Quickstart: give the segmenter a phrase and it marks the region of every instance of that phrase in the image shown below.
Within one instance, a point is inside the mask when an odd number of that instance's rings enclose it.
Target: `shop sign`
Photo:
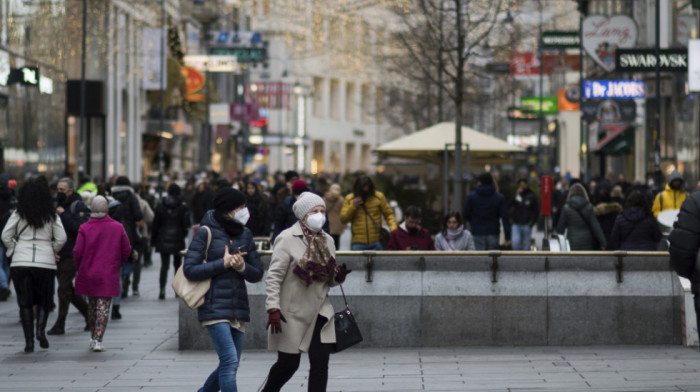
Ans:
[[[238,72],[240,68],[239,68],[236,56],[216,55],[189,55],[184,57],[185,65],[204,71],[213,72]]]
[[[589,80],[583,82],[583,98],[588,99],[620,99],[645,98],[645,84],[643,81],[623,80]]]
[[[558,90],[557,97],[557,103],[559,112],[566,111],[576,111],[580,110],[579,99],[569,99],[572,98],[566,95],[570,91],[570,87],[565,90]]]
[[[53,94],[54,90],[53,81],[51,78],[41,75],[40,74],[39,81],[39,90],[41,94],[46,94],[48,95]]]
[[[616,72],[654,72],[658,63],[661,72],[687,72],[688,51],[686,48],[674,49],[660,49],[658,59],[654,49],[619,49],[616,53]]]
[[[570,48],[578,48],[580,44],[580,37],[578,31],[546,31],[542,33],[542,48],[559,48],[563,49]]]
[[[7,85],[17,83],[21,85],[30,86],[39,86],[39,67],[24,67],[16,68],[11,68],[8,78]]]
[[[638,34],[638,29],[634,20],[628,16],[622,15],[618,15],[611,17],[597,15],[593,15],[584,19],[582,27],[583,48],[588,55],[598,64],[609,72],[615,70],[615,53],[618,48],[631,48],[635,46]]]
[[[509,107],[508,110],[508,119],[514,121],[534,121],[539,120],[540,117],[538,113],[528,109],[516,107]]]
[[[602,124],[609,124],[630,123],[634,122],[636,115],[636,103],[632,100],[627,100],[609,99],[607,100],[593,100],[583,101],[581,104],[582,119],[588,122],[598,122]]]
[[[696,92],[700,92],[700,39],[690,39],[688,45],[688,86],[690,91]]]
[[[198,91],[205,85],[206,81],[205,75],[202,72],[195,68],[187,66],[182,66],[181,71],[185,79],[185,86],[186,98],[190,101],[200,101],[204,100],[203,94],[194,94]]]
[[[510,70],[511,75],[518,76],[539,75],[539,61],[535,53],[529,52],[531,53],[513,53],[511,57]]]
[[[526,97],[520,99],[520,104],[522,108],[528,109],[536,113],[538,112],[547,115],[554,114],[558,114],[558,100],[556,96],[543,96],[540,109],[540,97]]]

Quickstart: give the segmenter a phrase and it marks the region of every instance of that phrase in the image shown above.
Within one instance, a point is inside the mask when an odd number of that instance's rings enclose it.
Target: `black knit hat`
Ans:
[[[227,188],[221,188],[217,190],[214,199],[214,204],[216,211],[224,213],[229,212],[245,204],[246,200],[244,194],[238,190],[229,187]]]
[[[180,186],[174,183],[173,183],[169,185],[168,190],[168,194],[172,196],[178,196],[181,194],[181,190]]]
[[[483,173],[478,177],[478,181],[482,184],[480,185],[493,185],[494,181],[493,182],[493,178],[490,173]]]
[[[285,173],[285,181],[288,182],[292,180],[294,178],[299,178],[299,173],[293,170],[290,170]]]

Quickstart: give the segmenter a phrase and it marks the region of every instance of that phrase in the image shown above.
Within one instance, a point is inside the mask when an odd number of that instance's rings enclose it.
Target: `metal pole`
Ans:
[[[164,59],[165,55],[165,34],[166,30],[165,21],[165,0],[161,0],[161,26],[160,59],[160,110],[159,133],[159,168],[158,183],[160,195],[162,199],[164,184],[164,148],[165,148],[163,139],[165,110],[165,94],[164,77],[166,72]]]
[[[661,95],[660,91],[661,87],[660,72],[660,63],[659,59],[660,51],[660,0],[655,0],[655,55],[657,60],[655,67],[656,88],[655,101],[655,119],[654,142],[654,173],[656,189],[660,191],[661,187],[660,149],[660,143],[661,121],[660,117],[661,113]]]
[[[87,148],[86,143],[85,127],[86,107],[86,38],[87,8],[87,0],[83,0],[82,28],[81,47],[81,72],[80,95],[80,151],[79,168],[78,172],[82,172],[85,170],[86,160],[86,152]]]
[[[444,175],[444,191],[443,196],[444,200],[443,203],[444,215],[446,216],[449,212],[449,183],[448,185],[449,177],[449,155],[448,148],[449,144],[445,144],[443,153]]]
[[[538,0],[539,19],[538,28],[538,40],[537,45],[538,49],[539,71],[539,125],[537,143],[537,161],[536,168],[538,172],[542,172],[543,169],[542,164],[542,156],[541,152],[542,148],[542,136],[544,124],[543,103],[543,62],[542,39],[542,26],[543,20],[542,5],[542,1]]]

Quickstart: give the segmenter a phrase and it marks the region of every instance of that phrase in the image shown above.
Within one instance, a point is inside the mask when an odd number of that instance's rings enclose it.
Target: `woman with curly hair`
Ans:
[[[54,285],[56,268],[56,254],[61,250],[67,239],[63,226],[55,210],[47,182],[40,180],[29,180],[19,189],[17,208],[9,218],[1,235],[2,241],[8,250],[8,254],[12,256],[11,272],[19,306],[22,326],[25,337],[25,352],[29,353],[34,351],[34,315],[33,306],[37,306],[36,336],[41,348],[48,348],[49,344],[45,332],[49,312],[54,308],[53,296],[55,292]]]

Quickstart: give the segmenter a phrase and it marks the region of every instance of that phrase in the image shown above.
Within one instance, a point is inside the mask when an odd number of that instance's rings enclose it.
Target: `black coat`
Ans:
[[[540,211],[538,204],[536,195],[530,189],[526,189],[523,193],[516,193],[515,197],[512,200],[509,207],[513,209],[512,224],[534,226],[537,222],[539,217]]]
[[[274,223],[274,228],[270,243],[274,243],[274,240],[280,232],[292,226],[298,220],[295,215],[292,208],[297,199],[296,195],[289,195],[279,204],[278,204],[275,212]]]
[[[246,194],[246,205],[250,213],[250,218],[246,225],[251,231],[254,236],[268,236],[270,233],[270,218],[269,207],[267,203],[260,195],[256,194],[250,196]]]
[[[121,222],[124,227],[132,248],[138,248],[140,243],[140,234],[139,234],[135,223],[143,220],[143,215],[137,198],[134,193],[132,188],[128,186],[112,186],[112,196],[121,203],[121,213],[123,217]]]
[[[212,239],[208,252],[207,262],[203,264],[207,241],[207,233],[205,229],[200,228],[195,235],[184,259],[184,273],[188,280],[197,281],[211,278],[211,286],[205,297],[203,305],[198,308],[198,318],[200,322],[211,320],[231,320],[250,321],[248,295],[245,281],[255,283],[262,279],[264,270],[256,249],[252,234],[249,229],[245,228],[242,234],[235,238],[230,238],[213,216],[213,211],[207,211],[200,224],[211,228]],[[231,252],[240,248],[242,252],[247,252],[245,258],[245,270],[240,273],[231,268],[225,268],[223,258],[226,245]]]
[[[657,245],[662,236],[658,223],[651,214],[647,214],[641,207],[629,207],[616,217],[609,240],[609,246],[610,250],[647,251],[653,251],[657,249]]]
[[[185,242],[191,222],[191,217],[189,208],[182,198],[168,195],[157,206],[153,223],[151,239],[151,243],[159,253],[170,254],[175,254],[185,248]]]
[[[695,192],[688,196],[681,206],[680,212],[674,224],[673,229],[669,235],[669,251],[671,258],[671,264],[676,272],[681,276],[688,278],[693,282],[698,282],[698,272],[694,268],[697,253],[700,248],[700,192]],[[697,293],[698,288],[695,284],[691,286],[692,293]]]
[[[73,258],[73,250],[80,225],[88,221],[90,216],[90,211],[87,206],[83,203],[80,196],[76,191],[59,206],[64,209],[63,213],[59,215],[67,237],[67,240],[63,247],[57,254],[62,258]]]
[[[622,206],[618,203],[614,202],[610,202],[608,203],[600,203],[596,205],[593,209],[597,219],[600,225],[604,235],[606,239],[610,238],[614,225],[618,216],[623,210]]]

